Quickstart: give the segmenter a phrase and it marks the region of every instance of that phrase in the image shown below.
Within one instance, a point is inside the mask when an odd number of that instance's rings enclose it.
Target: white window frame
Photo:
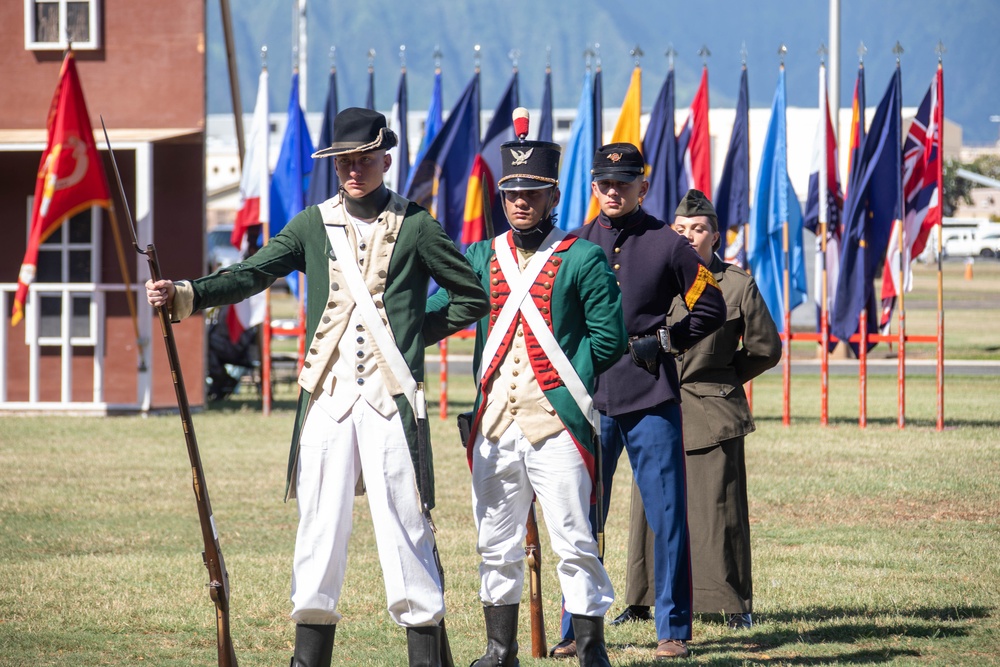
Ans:
[[[69,228],[70,220],[66,220],[39,248],[39,252],[60,253],[61,268],[60,273],[65,280],[69,278],[69,257],[71,251],[84,250],[90,251],[90,280],[86,282],[37,283],[39,287],[43,284],[48,287],[33,290],[27,301],[26,308],[40,308],[41,298],[64,298],[62,285],[90,286],[88,316],[88,326],[86,335],[70,335],[70,346],[95,347],[98,340],[98,308],[96,287],[100,282],[102,209],[97,206],[90,206],[89,212],[91,217],[90,238],[88,242],[69,242]],[[34,327],[25,327],[26,340],[37,335],[37,341],[40,346],[63,346],[63,339],[61,335],[45,336],[40,335],[41,325],[41,313],[34,314],[26,313],[28,321],[37,324],[38,330],[28,331]],[[60,331],[66,330],[72,332],[72,322],[73,312],[71,306],[68,313],[64,307],[60,313]],[[34,195],[28,197],[28,234],[30,234],[30,220]],[[85,293],[75,290],[69,293],[70,302],[76,299],[83,298]],[[68,317],[72,319],[69,327],[64,327],[62,320]]]
[[[90,39],[86,41],[75,41],[71,43],[74,50],[96,50],[102,47],[100,28],[101,24],[101,0],[24,0],[25,49],[30,50],[65,50],[71,45],[67,37],[67,5],[71,2],[87,2],[89,6],[88,13],[89,31]],[[42,5],[58,5],[59,31],[58,41],[43,42],[38,40],[35,31],[35,6]]]

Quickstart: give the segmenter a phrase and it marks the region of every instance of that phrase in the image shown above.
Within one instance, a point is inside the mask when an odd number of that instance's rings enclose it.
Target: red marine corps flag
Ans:
[[[47,119],[48,143],[42,155],[35,188],[30,229],[27,248],[18,277],[18,288],[14,299],[11,323],[16,326],[22,319],[29,285],[34,281],[37,270],[36,265],[40,244],[53,234],[65,220],[92,206],[108,207],[110,203],[107,181],[93,138],[93,132],[72,53],[68,52],[63,62],[58,83]]]

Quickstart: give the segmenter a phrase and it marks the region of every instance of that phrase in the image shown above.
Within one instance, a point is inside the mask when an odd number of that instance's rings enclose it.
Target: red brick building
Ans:
[[[0,89],[5,103],[0,104],[0,224],[6,241],[0,245],[0,412],[131,412],[176,406],[162,338],[154,312],[146,305],[142,284],[149,275],[145,257],[134,251],[100,125],[102,115],[107,125],[142,248],[154,242],[165,275],[195,277],[204,273],[205,9],[201,1],[139,2],[132,0],[8,0],[0,4],[0,24],[8,26],[8,38],[0,42]],[[125,250],[124,257],[136,304],[137,324],[133,324],[109,213],[100,207],[84,211],[62,225],[40,248],[37,276],[29,293],[23,322],[12,328],[10,314],[20,266],[27,244],[31,206],[40,159],[47,142],[45,124],[67,43],[71,41],[96,140],[108,176]],[[204,325],[200,317],[174,327],[191,404],[203,403]],[[24,27],[23,35],[11,28]]]

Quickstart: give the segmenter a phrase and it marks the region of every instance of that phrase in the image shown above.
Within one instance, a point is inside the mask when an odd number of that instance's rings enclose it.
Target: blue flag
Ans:
[[[750,218],[751,232],[749,262],[758,286],[779,331],[784,331],[786,306],[789,312],[807,299],[807,291],[802,240],[802,216],[800,206],[787,172],[785,70],[781,67],[757,178],[754,206]],[[784,302],[784,278],[787,271],[789,284],[789,304]],[[786,224],[789,242],[789,252],[785,254],[783,242]]]
[[[472,165],[480,146],[479,72],[476,72],[441,129],[419,163],[415,164],[405,196],[428,210],[442,225],[449,237],[457,242],[462,233],[467,184]]]
[[[576,115],[571,127],[570,138],[562,158],[559,177],[562,195],[556,210],[556,224],[562,229],[566,230],[578,228],[584,224],[591,196],[591,168],[595,149],[594,142],[594,103],[592,74],[589,69],[585,73],[582,91]]]
[[[309,188],[309,175],[313,168],[313,147],[303,113],[299,104],[298,84],[299,80],[297,71],[292,77],[286,128],[270,187],[270,233],[272,237],[278,234],[290,220],[304,208],[306,194]],[[294,274],[289,276],[288,281],[291,291],[297,296],[297,279]]]
[[[501,199],[495,195],[498,181],[502,172],[500,144],[516,139],[513,128],[513,111],[520,106],[518,80],[518,74],[515,70],[497,106],[484,135],[480,152],[483,161],[488,170],[487,183],[490,193],[490,200],[493,204],[492,209],[492,217],[495,234],[504,233],[509,227]]]
[[[436,69],[430,104],[426,118],[423,136],[415,159],[412,164],[414,168],[410,169],[408,177],[403,188],[400,192],[408,192],[415,172],[415,167],[420,164],[428,149],[443,126],[443,110],[441,84],[441,70]]]
[[[552,142],[554,125],[553,116],[552,88],[551,79],[551,68],[546,66],[546,71],[542,99],[538,129],[538,140]]]
[[[671,68],[653,106],[643,141],[642,150],[649,168],[649,188],[641,206],[652,216],[669,224],[673,222],[675,212],[679,201],[677,189],[677,146],[675,132],[675,103],[674,70]]]
[[[316,205],[334,196],[339,188],[339,180],[336,173],[334,158],[322,158],[314,161],[313,171],[310,180],[307,202],[310,205]],[[334,120],[338,112],[338,102],[336,80],[336,69],[332,67],[329,78],[329,88],[324,109],[322,124],[320,131],[318,147],[322,149],[330,147],[332,143]]]
[[[734,123],[729,145],[721,177],[716,190],[715,200],[721,243],[722,254],[726,260],[746,269],[746,253],[744,245],[745,233],[744,227],[750,219],[749,200],[749,166],[748,75],[745,65],[742,70]]]
[[[873,280],[883,261],[894,220],[900,217],[902,167],[901,160],[901,75],[898,65],[884,96],[878,106],[861,148],[857,163],[853,167],[844,209],[844,224],[840,265],[835,301],[831,315],[831,333],[843,341],[859,331],[859,317],[862,309],[868,310],[868,333],[876,332],[879,324]]]
[[[397,134],[398,140],[397,146],[389,150],[393,163],[391,172],[386,180],[386,186],[397,192],[404,187],[408,179],[410,169],[407,125],[408,105],[406,74],[405,67],[401,72],[395,101],[388,122],[389,128]]]

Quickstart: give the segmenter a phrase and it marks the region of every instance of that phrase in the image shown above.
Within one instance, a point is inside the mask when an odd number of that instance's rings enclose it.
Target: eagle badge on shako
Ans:
[[[531,148],[526,151],[522,151],[512,150],[511,153],[515,159],[511,164],[515,166],[525,165],[530,158],[533,152],[534,148]]]

